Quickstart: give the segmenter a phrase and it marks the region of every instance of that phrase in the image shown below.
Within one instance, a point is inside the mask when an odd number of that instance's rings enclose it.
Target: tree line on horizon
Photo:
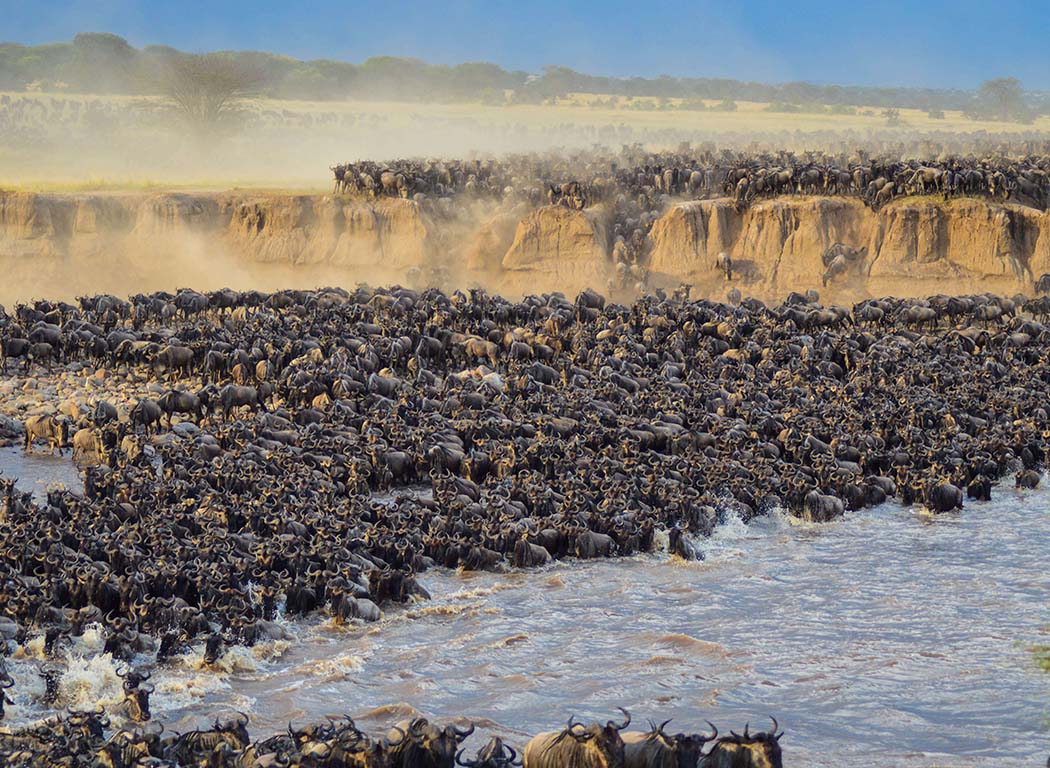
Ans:
[[[0,91],[64,91],[88,94],[171,95],[172,68],[206,77],[220,77],[239,91],[276,99],[327,101],[352,99],[442,103],[475,102],[489,105],[550,103],[576,93],[631,99],[639,97],[657,98],[666,108],[671,99],[680,99],[679,108],[705,109],[704,100],[721,102],[714,109],[735,108],[735,100],[770,103],[779,111],[820,111],[847,113],[850,108],[907,108],[927,111],[931,117],[943,116],[945,110],[961,111],[972,118],[1027,122],[1042,114],[1050,114],[1050,93],[1024,91],[1019,81],[1011,77],[988,80],[978,90],[826,85],[799,82],[772,84],[717,78],[655,77],[619,78],[589,75],[562,66],[548,66],[540,74],[508,70],[488,62],[468,62],[453,66],[429,64],[418,59],[386,56],[371,57],[360,64],[324,59],[306,61],[267,52],[241,51],[189,54],[167,46],[151,45],[138,49],[111,33],[80,33],[71,41],[33,46],[0,42]]]

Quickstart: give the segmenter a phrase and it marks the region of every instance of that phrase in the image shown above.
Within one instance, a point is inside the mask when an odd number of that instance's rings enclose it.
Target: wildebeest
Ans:
[[[731,732],[730,736],[719,738],[709,752],[700,759],[699,768],[782,768],[782,753],[779,741],[783,734],[776,733],[778,725],[773,718],[773,729],[768,732],[759,732],[751,735],[746,727],[742,735]]]
[[[199,421],[204,417],[204,410],[200,397],[189,392],[172,389],[168,391],[158,399],[157,403],[161,410],[167,417],[170,426],[174,413],[186,414]]]
[[[463,759],[461,750],[456,757],[456,763],[466,768],[508,768],[512,766],[521,766],[522,762],[517,759],[517,752],[498,737],[493,737],[488,743],[479,750],[473,760]]]
[[[62,456],[62,450],[69,443],[69,423],[66,418],[53,415],[38,415],[27,418],[24,424],[24,449],[26,453],[31,453],[33,443],[38,440],[46,441],[50,449],[50,453],[54,455],[57,449],[58,454]]]
[[[195,764],[198,756],[214,753],[218,747],[226,745],[235,750],[244,750],[251,740],[247,730],[248,717],[241,712],[239,718],[223,722],[215,721],[213,729],[208,731],[197,730],[171,736],[162,740],[160,750],[164,758],[183,765]]]
[[[253,387],[228,384],[221,388],[218,393],[218,403],[222,410],[223,417],[227,419],[234,408],[246,406],[253,410],[266,410],[259,396],[259,391]]]
[[[708,736],[700,734],[667,734],[664,730],[670,720],[657,725],[651,722],[649,732],[632,731],[621,733],[624,744],[624,768],[696,768],[704,743],[716,738],[718,734],[717,728],[710,724],[714,735]]]
[[[150,428],[154,426],[160,427],[163,412],[158,403],[152,399],[146,398],[141,398],[131,410],[129,413],[130,422],[135,425],[142,425],[148,433]]]
[[[72,438],[72,459],[75,463],[79,463],[88,457],[95,463],[105,460],[105,450],[101,438],[95,429],[86,427],[77,431]]]
[[[390,732],[387,737],[392,743],[396,742],[390,751],[391,768],[453,768],[459,744],[474,732],[474,725],[462,730],[451,725],[441,728],[424,718],[417,718],[410,721],[406,720],[398,723]]]
[[[619,732],[629,726],[631,719],[628,711],[621,709],[626,718],[620,726],[611,720],[604,725],[593,723],[586,727],[570,718],[565,728],[558,732],[547,732],[536,735],[527,744],[524,751],[524,768],[562,768],[567,765],[576,768],[624,768],[624,743]]]

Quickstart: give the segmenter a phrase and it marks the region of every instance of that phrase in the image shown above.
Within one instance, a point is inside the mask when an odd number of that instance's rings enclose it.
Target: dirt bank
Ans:
[[[328,279],[344,282],[350,278],[373,282],[403,279],[407,270],[441,262],[436,233],[445,224],[443,211],[406,200],[348,201],[326,196],[243,193],[214,194],[0,194],[0,262],[12,277],[1,298],[96,290],[141,291],[199,282],[213,287],[231,283],[264,287],[303,280],[310,284]]]
[[[95,292],[133,293],[190,284],[202,287],[274,288],[339,284],[425,281],[439,274],[446,289],[477,283],[508,294],[607,286],[613,225],[610,212],[600,208],[576,211],[554,205],[541,208],[385,199],[370,201],[327,196],[233,191],[224,193],[122,193],[60,194],[0,193],[0,267],[8,278],[0,283],[0,301]],[[837,276],[824,292],[846,302],[867,295],[1030,291],[1033,280],[1050,269],[1050,215],[1028,208],[967,199],[948,202],[920,199],[901,200],[876,213],[854,199],[790,197],[760,202],[739,213],[728,200],[690,201],[672,205],[652,229],[650,265],[654,285],[693,282],[699,294],[721,298],[729,287],[714,264],[719,252],[732,255],[735,287],[766,299],[779,298],[789,291],[823,287],[821,254],[836,241],[868,250],[851,272]]]
[[[826,290],[844,298],[874,295],[910,296],[946,293],[1031,291],[1033,280],[1050,268],[1050,214],[1017,205],[991,204],[982,200],[964,199],[947,202],[922,199],[898,201],[875,213],[854,198],[783,198],[757,203],[740,213],[729,200],[693,201],[673,205],[653,227],[650,266],[657,281],[667,283],[688,280],[705,296],[722,296],[729,287],[714,262],[722,251],[731,255],[734,267],[734,284],[746,293],[779,297],[792,290],[824,289],[822,254],[836,242],[866,249],[865,257],[848,273],[836,276]]]

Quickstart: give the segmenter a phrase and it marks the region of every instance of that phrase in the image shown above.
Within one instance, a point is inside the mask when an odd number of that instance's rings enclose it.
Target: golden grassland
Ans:
[[[625,125],[661,129],[704,129],[734,131],[834,131],[888,128],[884,109],[879,107],[846,108],[853,113],[836,112],[834,107],[807,105],[799,112],[776,111],[776,106],[762,102],[736,101],[734,110],[720,110],[720,100],[702,100],[706,110],[684,109],[684,99],[647,97],[621,97],[597,94],[570,94],[551,103],[538,104],[494,105],[475,103],[420,103],[389,101],[310,101],[257,99],[250,102],[252,108],[271,113],[315,116],[320,114],[343,115],[467,119],[541,126],[574,123],[597,125]],[[935,118],[922,109],[898,109],[900,130],[1005,133],[1050,132],[1050,116],[1043,116],[1029,124],[988,120],[975,120],[958,111],[944,111],[944,118]],[[155,104],[161,101],[157,97],[56,93],[0,92],[11,97],[43,101],[72,100],[130,106]]]

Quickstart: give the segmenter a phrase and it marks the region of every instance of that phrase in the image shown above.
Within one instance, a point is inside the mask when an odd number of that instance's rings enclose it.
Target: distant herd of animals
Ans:
[[[936,195],[946,200],[959,196],[977,196],[999,201],[1011,201],[1045,210],[1050,196],[1050,154],[1014,156],[959,156],[925,160],[786,152],[750,154],[731,151],[647,153],[626,148],[620,156],[597,152],[563,156],[525,154],[485,160],[405,160],[348,162],[332,166],[335,193],[373,197],[384,196],[419,199],[463,194],[525,199],[534,204],[559,204],[578,209],[624,196],[730,197],[741,207],[761,198],[792,194],[856,196],[876,209],[901,196]]]

